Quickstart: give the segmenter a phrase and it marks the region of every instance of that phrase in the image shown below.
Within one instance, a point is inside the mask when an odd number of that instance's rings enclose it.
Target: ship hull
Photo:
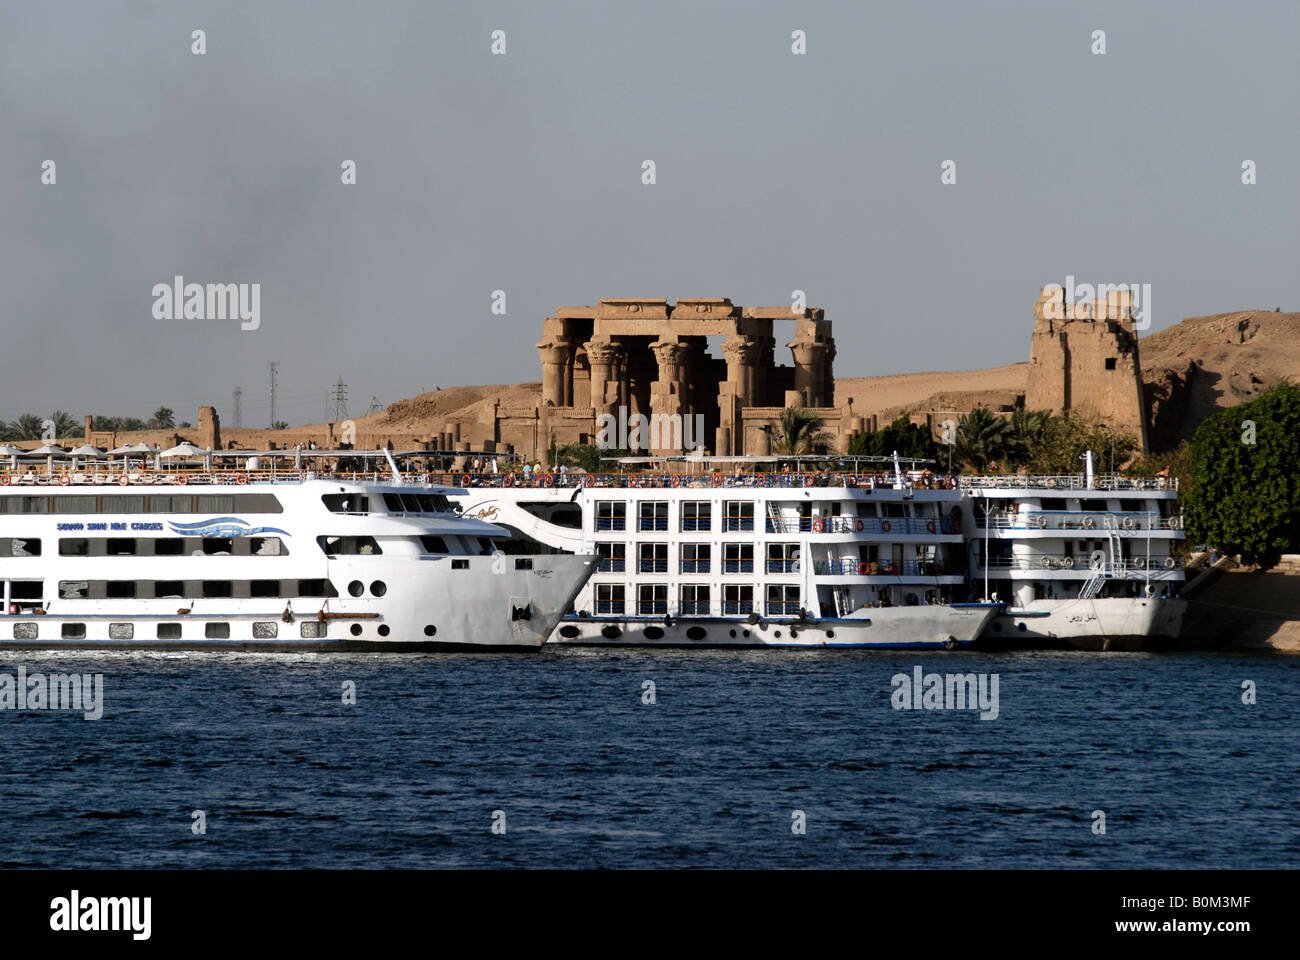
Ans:
[[[968,605],[880,608],[869,610],[869,616],[833,619],[793,620],[766,619],[753,623],[743,618],[683,618],[565,617],[549,641],[559,646],[660,647],[907,649],[951,649],[971,646],[1000,608],[996,605],[972,604]]]
[[[979,639],[981,646],[1073,648],[1087,650],[1141,650],[1162,649],[1174,646],[1180,632],[1187,601],[1175,598],[1103,598],[1036,600],[1025,607],[1012,608],[993,618]]]

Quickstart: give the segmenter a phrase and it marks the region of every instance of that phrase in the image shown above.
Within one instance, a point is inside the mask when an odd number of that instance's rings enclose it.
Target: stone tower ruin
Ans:
[[[1098,417],[1115,433],[1135,436],[1141,452],[1149,451],[1137,335],[1133,321],[1129,290],[1105,290],[1105,298],[1066,304],[1063,288],[1053,285],[1042,288],[1035,312],[1025,407],[1031,410],[1047,410],[1059,416],[1073,412]]]

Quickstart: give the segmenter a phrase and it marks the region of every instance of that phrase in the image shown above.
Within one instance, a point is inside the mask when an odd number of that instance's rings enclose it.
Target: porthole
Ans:
[[[689,628],[686,633],[688,638],[694,641],[703,640],[707,635],[707,629],[697,625]]]
[[[349,582],[348,589],[349,594],[354,597],[359,597],[363,595],[364,591],[364,584],[358,580]]]
[[[362,626],[358,623],[353,623],[350,628],[350,631],[353,636],[359,636],[362,634],[363,630]]]
[[[1027,632],[1027,625],[1024,621],[1017,623],[1017,629],[1022,632]]]
[[[730,637],[735,638],[737,635],[736,631],[734,628],[729,631]]]
[[[658,640],[664,637],[664,631],[662,628],[655,626],[649,626],[645,628],[644,633],[647,640]]]
[[[608,625],[603,628],[601,632],[604,637],[608,639],[617,639],[621,634],[620,628],[612,625]]]
[[[825,633],[827,639],[834,639],[836,633],[832,630],[827,630]]]
[[[775,637],[777,638],[781,638],[782,634],[780,630],[776,630],[778,631],[775,631]]]
[[[567,639],[572,639],[580,635],[580,630],[577,626],[570,624],[561,627],[560,632],[561,636]]]
[[[746,630],[743,630],[743,637],[747,638],[750,637],[751,633],[748,629],[744,629]]]
[[[431,637],[436,634],[437,630],[436,626],[432,624],[427,624],[424,628],[424,635]]]
[[[385,595],[387,591],[387,587],[384,581],[376,580],[370,584],[370,590],[373,596],[377,597],[381,597]]]
[[[390,633],[390,627],[386,624],[381,624],[377,629],[378,634],[382,637],[387,637]]]

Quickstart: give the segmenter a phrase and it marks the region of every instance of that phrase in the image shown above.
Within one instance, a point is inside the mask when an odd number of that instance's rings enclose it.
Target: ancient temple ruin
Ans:
[[[851,429],[850,417],[834,407],[834,338],[821,308],[739,307],[726,298],[634,299],[601,299],[596,307],[561,307],[543,322],[543,339],[538,345],[542,362],[542,402],[546,433],[555,436],[558,443],[593,442],[601,415],[631,417],[696,419],[703,423],[702,449],[714,455],[763,455],[771,452],[773,431],[785,406],[807,407],[826,420],[826,430],[837,439]],[[777,322],[792,323],[791,366],[777,364]],[[643,451],[654,455],[683,454],[684,446],[665,430]],[[720,338],[720,357],[709,353],[709,337]]]

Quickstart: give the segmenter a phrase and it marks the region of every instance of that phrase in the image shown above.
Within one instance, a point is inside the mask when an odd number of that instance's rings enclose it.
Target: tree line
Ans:
[[[46,422],[53,424],[53,434],[56,438],[82,435],[82,422],[65,411],[57,410],[47,417],[35,414],[25,413],[11,421],[0,419],[0,442],[43,440],[47,434]],[[93,415],[92,420],[92,430],[122,432],[156,429],[176,429],[193,428],[189,421],[177,423],[172,408],[158,407],[147,421],[136,417]]]

